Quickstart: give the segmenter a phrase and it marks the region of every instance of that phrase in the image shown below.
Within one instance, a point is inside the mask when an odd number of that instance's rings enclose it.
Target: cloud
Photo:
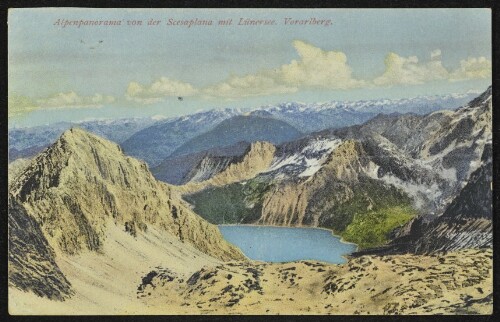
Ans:
[[[441,61],[439,58],[441,53],[439,49],[431,53],[431,60],[427,62],[420,62],[416,56],[411,56],[406,58],[391,52],[385,57],[385,70],[383,74],[372,81],[376,86],[389,87],[396,85],[413,85],[422,84],[430,81],[447,79],[449,73],[443,66]]]
[[[430,52],[430,59],[421,61],[415,56],[404,57],[392,52],[387,55],[384,61],[385,69],[381,75],[372,79],[358,79],[353,76],[353,70],[349,64],[346,54],[340,51],[327,51],[300,40],[294,40],[293,45],[299,58],[272,69],[266,69],[247,75],[232,75],[223,81],[198,89],[187,83],[163,77],[149,85],[143,85],[136,82],[130,82],[125,95],[126,99],[143,104],[151,104],[159,102],[170,96],[188,96],[232,100],[250,97],[293,93],[306,89],[337,90],[346,90],[358,88],[404,86],[423,84],[435,81],[454,81],[485,78],[491,75],[491,62],[483,57],[477,58],[470,58],[461,61],[461,66],[456,70],[451,72],[442,65],[442,53],[440,49],[436,49]]]
[[[240,77],[238,76],[233,76],[225,81],[203,89],[203,95],[207,97],[229,99],[227,100],[256,96],[279,94],[293,93],[297,91],[298,87],[289,86],[282,83],[274,73],[266,71],[253,75],[252,74]]]
[[[53,109],[76,108],[99,108],[106,104],[112,103],[116,100],[111,96],[105,96],[98,93],[93,96],[79,96],[75,91],[71,91],[66,93],[59,93],[49,97],[36,100],[37,104],[44,109]]]
[[[65,93],[59,93],[45,98],[41,98],[34,100],[25,96],[14,94],[9,95],[8,102],[8,113],[9,117],[16,116],[20,116],[34,111],[41,110],[67,109],[82,108],[99,108],[106,104],[113,103],[116,99],[112,96],[106,96],[98,93],[92,96],[81,96],[73,91]]]
[[[278,68],[264,70],[257,73],[243,76],[232,76],[227,80],[203,89],[203,94],[206,96],[219,98],[232,99],[254,96],[293,93],[303,88],[316,89],[348,89],[361,87],[365,85],[365,81],[353,78],[351,68],[347,63],[347,58],[344,53],[336,51],[326,51],[302,41],[296,40],[293,45],[299,56],[300,60],[293,60],[288,64],[283,65]]]
[[[354,76],[346,54],[340,51],[327,51],[300,40],[295,40],[292,44],[297,54],[297,58],[285,64],[246,75],[233,75],[222,81],[198,89],[191,84],[163,76],[149,84],[142,84],[135,81],[129,82],[124,96],[126,100],[144,105],[158,103],[169,97],[189,97],[230,100],[242,99],[249,97],[296,93],[302,90],[347,90],[361,88],[408,86],[428,83],[433,81],[452,82],[491,78],[492,62],[484,57],[470,57],[460,61],[458,68],[447,70],[442,63],[442,53],[440,49],[431,50],[428,59],[421,61],[415,56],[404,57],[392,52],[387,55],[384,61],[385,68],[382,74],[371,79],[359,79]],[[9,116],[16,116],[42,109],[97,108],[115,101],[115,97],[98,94],[91,96],[81,96],[73,91],[56,94],[45,98],[31,99],[25,96],[13,95],[9,96]]]
[[[470,57],[465,60],[461,60],[459,68],[453,71],[450,75],[450,81],[457,81],[473,79],[480,79],[491,78],[492,74],[492,62],[484,57],[474,58],[476,57]]]
[[[293,44],[301,60],[294,60],[289,64],[282,66],[279,74],[281,79],[285,84],[292,85],[299,87],[333,89],[349,89],[365,86],[365,81],[353,78],[351,68],[347,63],[347,57],[343,52],[337,51],[326,51],[302,41],[296,40]]]
[[[23,115],[33,111],[39,109],[39,106],[29,98],[25,96],[19,95],[15,93],[8,96],[8,117],[13,117]]]
[[[149,85],[142,85],[136,82],[130,82],[125,95],[126,99],[129,100],[144,104],[151,104],[162,101],[167,97],[179,97],[192,96],[198,93],[198,90],[194,88],[191,84],[171,79],[162,76],[160,79]]]
[[[431,60],[426,62],[420,62],[416,56],[402,57],[394,53],[390,53],[386,56],[385,63],[385,70],[383,74],[373,80],[373,84],[377,86],[388,87],[399,85],[411,85],[422,84],[438,80],[444,80],[452,82],[476,79],[482,79],[491,77],[491,70],[492,66],[491,61],[483,57],[476,58],[470,57],[460,62],[460,67],[450,72],[442,65],[440,49],[436,49],[430,53]]]

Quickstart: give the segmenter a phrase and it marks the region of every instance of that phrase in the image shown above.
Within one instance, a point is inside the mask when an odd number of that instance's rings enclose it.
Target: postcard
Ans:
[[[492,54],[490,9],[105,9],[90,8],[12,8],[8,14],[8,201],[8,308],[11,315],[184,315],[217,314],[302,315],[493,314],[492,143]]]

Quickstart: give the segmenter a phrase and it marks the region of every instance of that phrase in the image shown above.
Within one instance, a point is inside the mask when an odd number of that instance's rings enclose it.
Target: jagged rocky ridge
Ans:
[[[248,146],[245,153],[241,156],[235,158],[229,162],[226,163],[226,167],[222,170],[221,168],[206,180],[202,181],[194,180],[199,174],[199,169],[194,169],[196,174],[188,183],[178,189],[184,193],[188,193],[192,191],[198,191],[210,186],[222,186],[249,179],[254,177],[266,169],[268,169],[272,162],[275,151],[275,146],[268,142],[258,142],[253,143]],[[200,173],[207,175],[206,170],[202,168]],[[204,158],[201,165],[203,165]]]
[[[481,161],[481,155],[489,149],[491,138],[491,88],[465,106],[455,111],[440,111],[425,115],[380,115],[364,124],[342,129],[325,131],[312,134],[304,138],[276,146],[269,166],[259,168],[255,176],[248,176],[243,180],[227,180],[224,186],[211,184],[209,179],[195,189],[187,189],[191,194],[185,197],[201,215],[218,224],[221,218],[211,215],[217,211],[224,212],[236,222],[255,223],[294,226],[320,226],[330,228],[337,232],[349,232],[349,225],[356,220],[356,213],[386,212],[390,209],[399,209],[394,216],[401,216],[400,211],[410,206],[422,215],[413,221],[431,222],[445,211],[469,180],[474,180],[474,173],[485,161]],[[479,245],[466,233],[460,236],[461,227],[457,227],[453,239],[459,248]],[[485,232],[480,239],[487,241],[491,236],[486,222],[483,226]],[[491,195],[483,194],[486,204],[491,204]],[[357,225],[371,217],[358,217]],[[224,171],[217,170],[217,176],[224,176]],[[231,213],[236,211],[241,212],[241,217]],[[410,210],[406,215],[415,215]],[[465,241],[460,244],[456,238]],[[451,246],[443,248],[458,249]],[[231,200],[230,204],[224,200]]]
[[[240,251],[223,239],[218,229],[198,216],[177,196],[177,192],[170,186],[155,180],[145,163],[124,155],[118,145],[77,128],[73,128],[65,132],[58,141],[35,158],[13,181],[9,187],[10,197],[26,212],[17,212],[21,219],[39,228],[39,230],[32,229],[33,234],[42,234],[39,239],[46,239],[48,244],[57,254],[74,255],[89,251],[100,252],[106,240],[109,225],[116,225],[133,236],[147,233],[148,229],[153,229],[175,236],[180,240],[220,260],[237,259],[245,259]],[[14,230],[11,239],[22,238],[16,233],[22,230]],[[29,266],[23,266],[24,271],[35,274]],[[52,264],[50,252],[46,252],[47,261]],[[8,219],[16,219],[15,212]],[[16,254],[22,254],[22,250],[17,250]]]
[[[362,125],[332,131],[332,134],[345,138],[360,140],[379,166],[377,176],[383,180],[407,190],[410,194],[420,202],[426,212],[442,213],[447,205],[466,183],[472,172],[478,168],[485,145],[491,138],[492,133],[491,102],[491,86],[487,91],[463,107],[455,111],[440,111],[421,116],[415,115],[390,116],[380,115]]]
[[[216,227],[212,226],[197,216],[178,198],[171,186],[156,181],[149,171],[146,164],[124,155],[118,145],[79,129],[74,128],[65,132],[56,143],[39,155],[19,176],[10,186],[10,192],[41,225],[51,245],[69,254],[77,253],[82,250],[98,250],[105,239],[105,227],[110,221],[117,225],[122,225],[134,233],[147,230],[148,225],[156,226],[222,259],[241,258],[240,254],[223,240]]]
[[[410,252],[415,253],[424,253],[452,251],[464,248],[489,248],[493,247],[492,202],[492,149],[491,144],[486,144],[481,161],[481,166],[473,172],[468,182],[465,186],[449,205],[441,216],[431,221],[425,220],[425,216],[418,217],[396,232],[395,237],[389,245],[381,248],[358,253],[359,256],[366,253],[393,254]]]

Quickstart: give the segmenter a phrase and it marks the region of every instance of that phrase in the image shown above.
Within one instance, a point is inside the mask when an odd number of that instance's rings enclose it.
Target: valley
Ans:
[[[445,111],[422,115],[380,115],[361,125],[312,133],[303,138],[278,145],[265,144],[267,153],[273,155],[269,162],[254,165],[251,171],[238,171],[238,176],[231,175],[232,169],[239,169],[243,163],[252,164],[250,154],[232,160],[225,167],[219,167],[216,175],[203,181],[189,181],[180,186],[186,200],[192,204],[196,212],[214,224],[227,223],[236,223],[328,228],[348,241],[356,243],[362,249],[386,245],[391,239],[391,235],[404,230],[415,222],[427,222],[446,212],[450,202],[465,188],[468,180],[480,165],[491,172],[491,160],[486,156],[491,154],[491,89],[454,112]],[[489,203],[491,192],[486,182],[491,181],[491,173],[482,179],[483,194],[475,199]],[[487,227],[481,246],[489,245]],[[484,211],[490,215],[492,207],[484,204]],[[263,151],[253,159],[265,160]],[[483,224],[479,224],[477,234],[483,234]],[[477,246],[471,239],[466,244]],[[200,171],[195,165],[192,170]]]

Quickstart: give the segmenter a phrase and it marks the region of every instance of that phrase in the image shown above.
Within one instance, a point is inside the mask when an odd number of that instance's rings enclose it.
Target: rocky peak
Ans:
[[[369,159],[362,145],[359,141],[351,140],[346,140],[339,145],[331,154],[323,166],[315,176],[321,177],[322,176],[331,176],[336,180],[356,180],[360,174],[362,174],[369,163]]]
[[[106,238],[107,225],[114,224],[120,226],[132,235],[147,232],[148,226],[152,226],[173,235],[207,253],[220,259],[243,258],[242,254],[237,249],[225,242],[217,228],[211,225],[192,212],[188,206],[178,197],[172,186],[161,183],[155,180],[145,163],[124,155],[118,145],[77,128],[73,128],[67,131],[51,146],[34,159],[11,186],[10,191],[13,197],[21,202],[29,214],[38,222],[50,245],[55,249],[68,254],[75,254],[85,250],[99,250]]]
[[[191,182],[181,187],[184,193],[192,193],[206,188],[210,186],[221,186],[249,179],[253,178],[258,174],[268,169],[272,162],[277,148],[271,143],[263,141],[258,141],[250,144],[245,153],[241,156],[236,158],[231,162],[226,165],[224,171],[218,171],[217,174],[207,180],[200,182]]]

